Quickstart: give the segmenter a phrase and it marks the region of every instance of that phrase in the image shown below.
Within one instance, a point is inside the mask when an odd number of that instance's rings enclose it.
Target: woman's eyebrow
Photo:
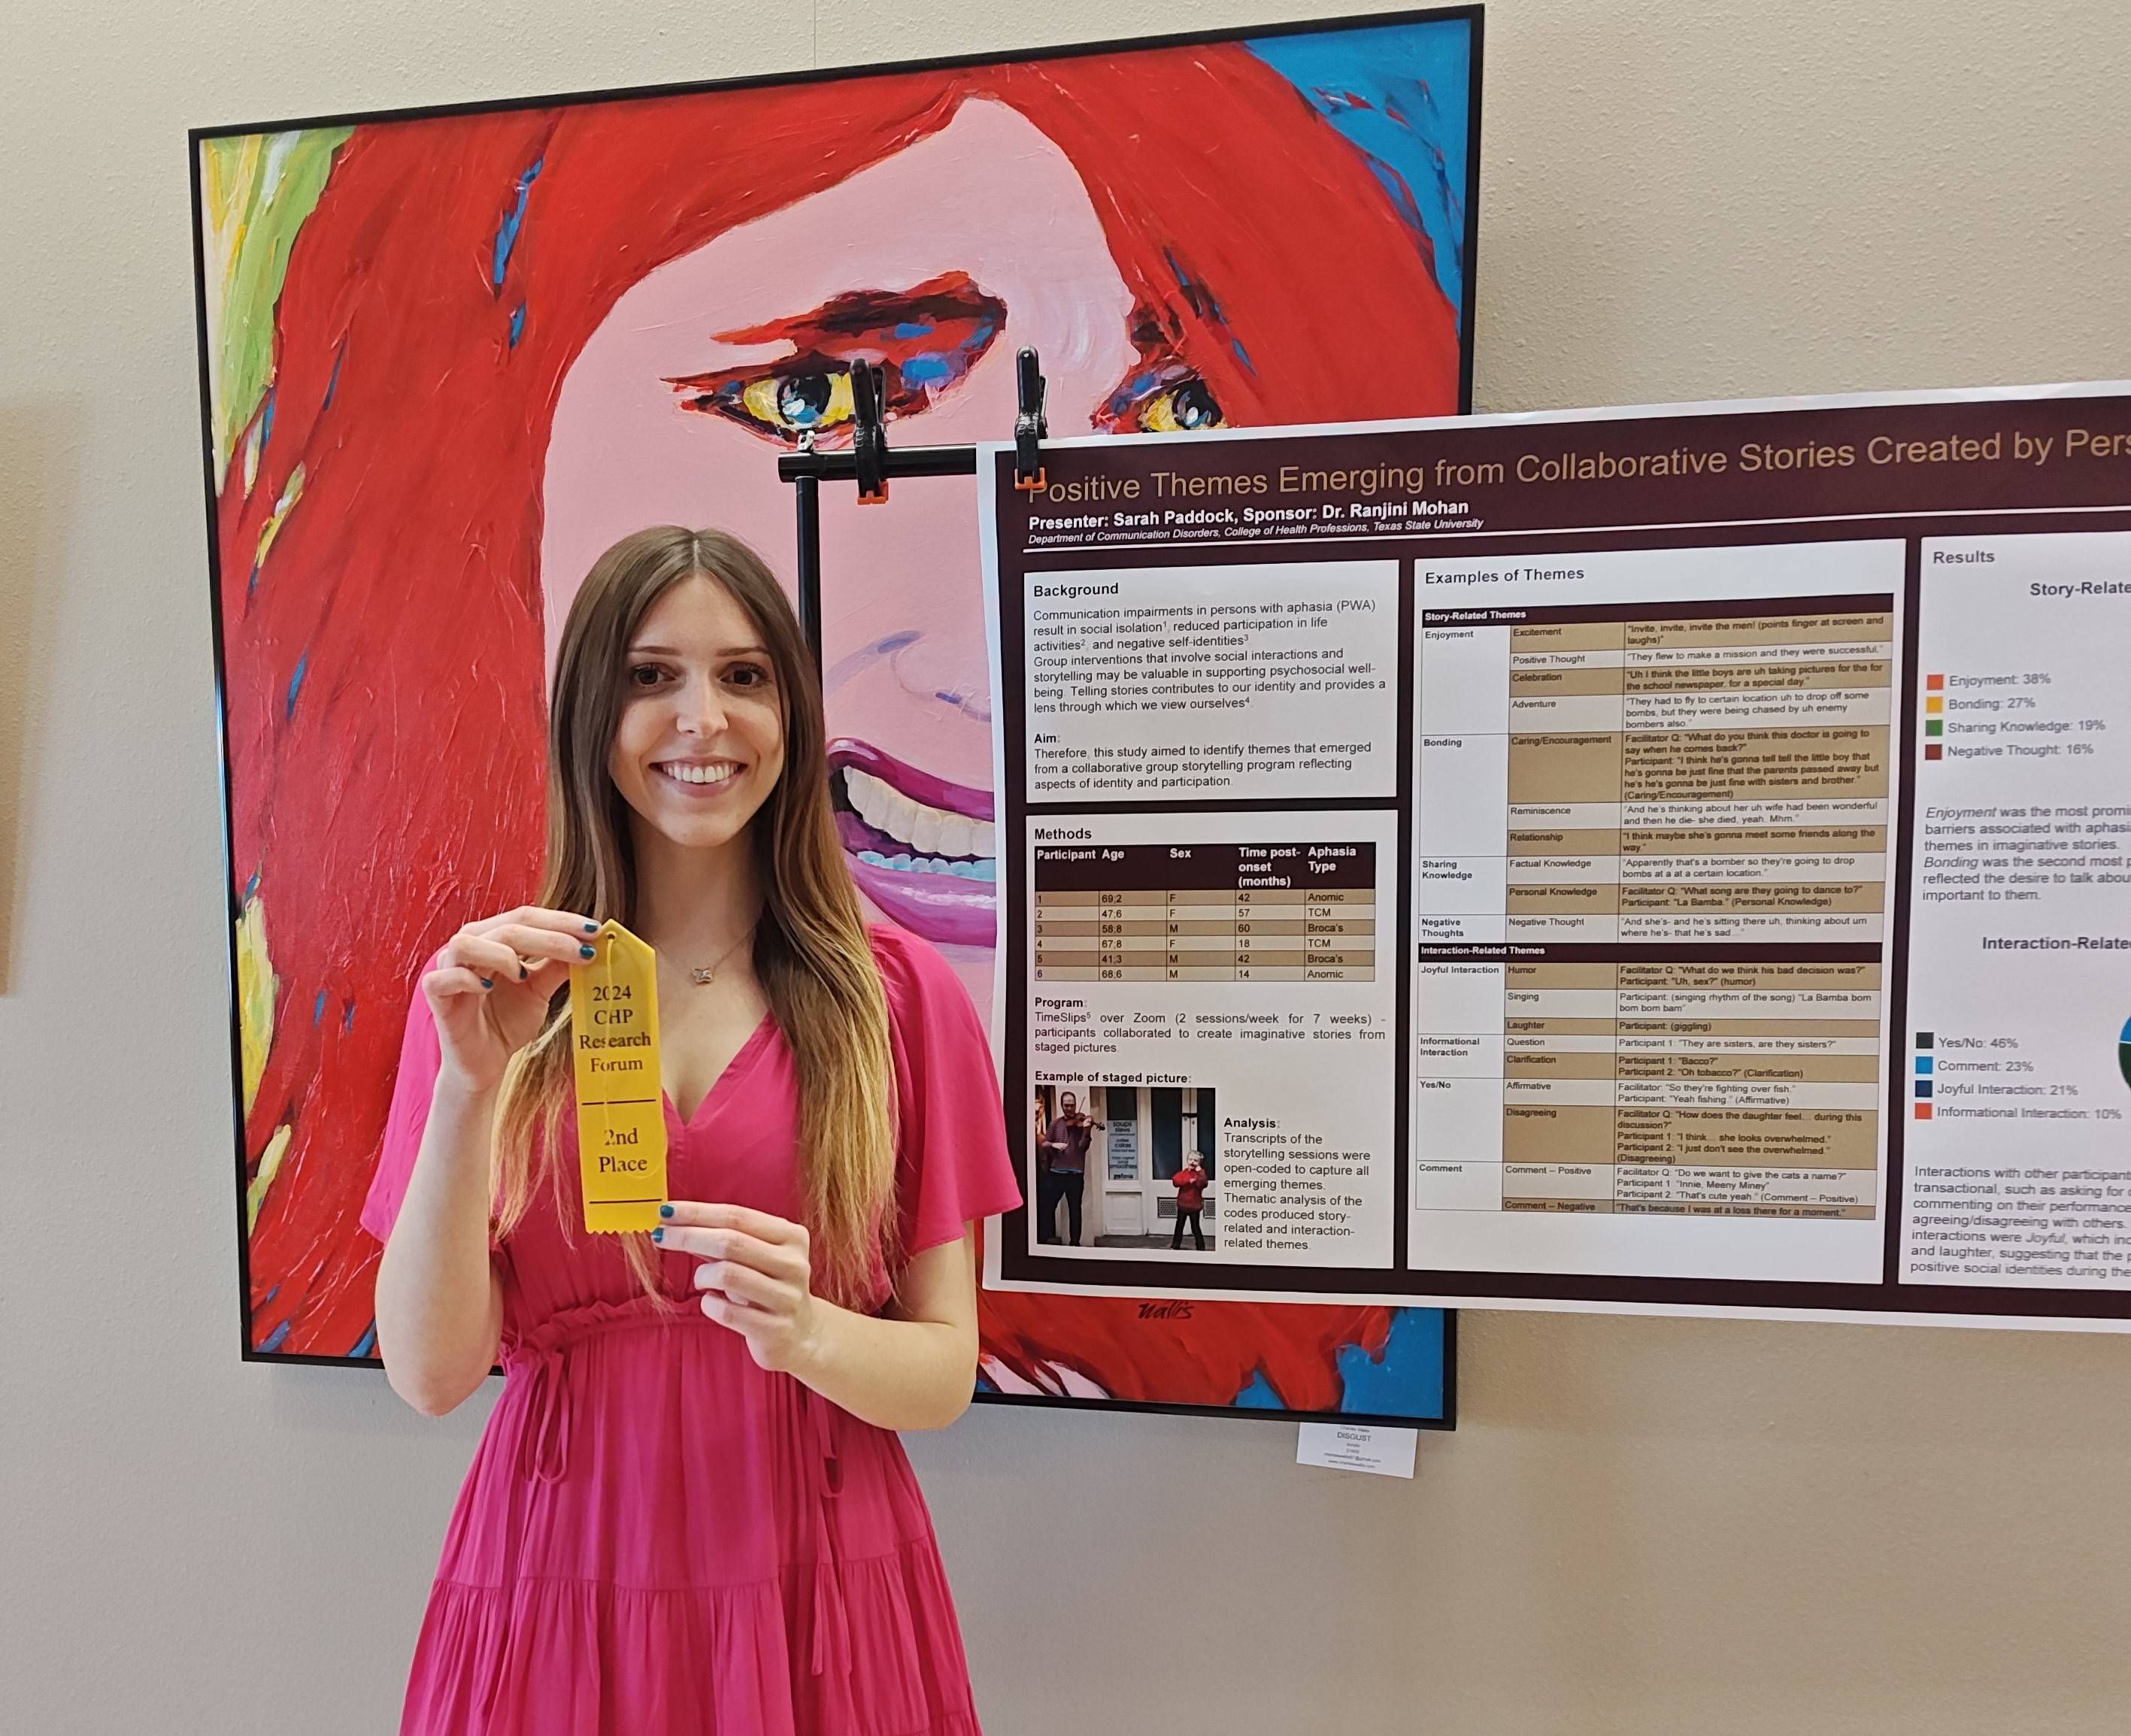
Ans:
[[[682,657],[687,654],[678,648],[663,644],[641,644],[630,646],[628,655]],[[767,647],[751,643],[742,646],[723,648],[711,653],[715,658],[722,659],[751,655],[768,656]]]

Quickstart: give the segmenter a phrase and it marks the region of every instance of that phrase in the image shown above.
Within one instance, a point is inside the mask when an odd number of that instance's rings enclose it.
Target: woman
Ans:
[[[1187,1225],[1192,1233],[1197,1251],[1205,1252],[1207,1246],[1201,1222],[1205,1192],[1210,1179],[1203,1167],[1202,1157],[1195,1151],[1189,1155],[1185,1164],[1171,1179],[1177,1191],[1176,1222],[1171,1246],[1173,1250],[1181,1250],[1183,1236]]]
[[[976,1356],[974,1222],[1018,1203],[984,1032],[954,974],[923,941],[863,921],[828,805],[819,691],[795,618],[769,571],[730,536],[663,527],[628,536],[599,559],[573,602],[559,649],[550,715],[548,862],[539,905],[467,924],[432,961],[409,1012],[385,1144],[362,1222],[386,1246],[376,1285],[379,1344],[393,1387],[424,1413],[442,1414],[472,1393],[500,1353],[508,1377],[454,1513],[409,1678],[402,1736],[897,1733],[973,1736],[977,1728],[953,1611],[922,1502],[892,1430],[944,1427],[970,1399]],[[649,1236],[584,1233],[572,1117],[568,975],[610,916],[657,948],[671,1200]]]

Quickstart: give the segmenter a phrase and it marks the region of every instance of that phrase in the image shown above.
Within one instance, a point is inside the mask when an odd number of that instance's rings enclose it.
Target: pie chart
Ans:
[[[2127,1021],[2119,1036],[2119,1069],[2128,1085],[2131,1085],[2131,1020]]]

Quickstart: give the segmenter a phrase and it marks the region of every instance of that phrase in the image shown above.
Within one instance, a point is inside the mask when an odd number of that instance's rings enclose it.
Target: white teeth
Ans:
[[[844,769],[845,791],[855,811],[870,825],[875,824],[874,817],[880,805],[879,781],[854,767]]]
[[[869,825],[894,837],[907,840],[915,826],[917,804],[875,777],[855,768],[845,768],[846,788],[854,806]]]
[[[678,781],[691,784],[705,785],[721,782],[729,779],[737,768],[730,763],[722,763],[712,765],[702,765],[668,763],[660,768]]]
[[[994,824],[920,803],[874,775],[855,767],[844,768],[845,789],[853,808],[869,825],[925,854],[943,857],[989,857],[996,854]]]

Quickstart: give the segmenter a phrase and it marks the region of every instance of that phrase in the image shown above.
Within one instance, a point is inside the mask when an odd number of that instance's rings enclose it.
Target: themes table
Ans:
[[[1875,1215],[1880,1121],[1882,969],[1878,964],[1755,959],[1559,959],[1541,963],[1423,957],[1423,996],[1468,1010],[1469,1032],[1436,1031],[1420,1037],[1420,1064],[1435,1080],[1482,1085],[1500,1105],[1494,1138],[1467,1145],[1467,1162],[1425,1166],[1415,1181],[1427,1206],[1515,1211],[1870,1219]]]
[[[1034,975],[1038,981],[1374,981],[1376,952],[1376,844],[1359,843],[1040,846],[1033,851]]]
[[[1415,1066],[1422,1126],[1436,1119],[1431,1093],[1446,1088],[1463,1099],[1458,1159],[1415,1166],[1417,1209],[1872,1220],[1879,1206],[1896,614],[1893,595],[1867,593],[1425,611],[1420,620],[1420,782],[1415,915],[1420,939]]]
[[[1429,610],[1422,617],[1419,658],[1421,720],[1420,935],[1428,940],[1880,940],[1886,904],[1894,616],[1891,595],[1545,609]]]

